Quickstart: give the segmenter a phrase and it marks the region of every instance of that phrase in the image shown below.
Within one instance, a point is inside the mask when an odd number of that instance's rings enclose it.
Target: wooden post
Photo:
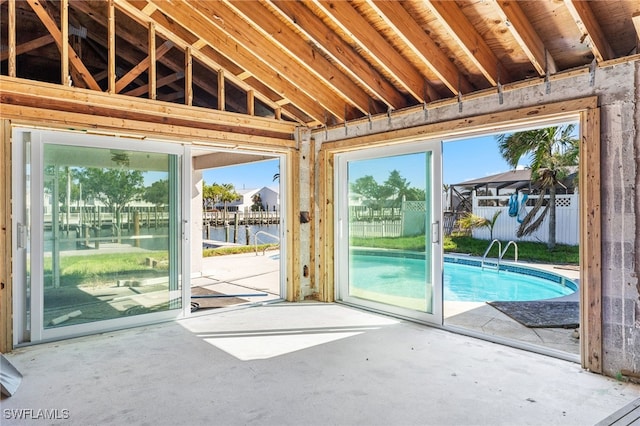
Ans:
[[[234,215],[234,241],[232,242],[237,243],[238,241],[238,234],[239,220],[239,216],[237,212]]]
[[[138,210],[134,211],[134,235],[137,237],[141,236],[140,235],[140,213]],[[140,247],[140,239],[135,237],[134,242],[134,246],[136,247]]]
[[[230,228],[229,223],[225,221],[224,223],[225,231],[225,241],[228,242],[229,242],[230,237],[229,232],[230,232]]]
[[[245,224],[245,233],[246,245],[249,246],[250,244],[250,231],[248,223],[246,226]]]

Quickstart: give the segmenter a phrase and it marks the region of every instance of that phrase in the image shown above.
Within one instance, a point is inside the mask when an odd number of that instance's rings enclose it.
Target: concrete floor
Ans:
[[[592,425],[640,396],[640,387],[583,371],[579,365],[336,304],[304,303],[280,303],[195,316],[188,319],[17,349],[6,357],[25,375],[17,394],[2,401],[2,424],[141,425],[562,425]],[[17,412],[35,417],[44,410],[67,419],[16,421]]]

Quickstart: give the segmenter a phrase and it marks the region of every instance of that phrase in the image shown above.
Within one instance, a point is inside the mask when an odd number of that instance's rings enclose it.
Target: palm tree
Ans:
[[[548,211],[549,217],[549,230],[547,246],[551,250],[556,246],[556,212],[555,207],[556,185],[569,174],[567,166],[578,165],[579,142],[575,135],[575,124],[568,125],[556,126],[501,135],[497,136],[498,146],[501,154],[511,167],[516,168],[521,158],[527,155],[532,155],[532,161],[530,165],[532,180],[539,183],[541,190],[540,196],[533,209],[526,215],[517,232],[518,237],[529,235],[539,228]],[[543,207],[544,195],[548,190],[549,196],[549,201],[537,218],[534,218]]]

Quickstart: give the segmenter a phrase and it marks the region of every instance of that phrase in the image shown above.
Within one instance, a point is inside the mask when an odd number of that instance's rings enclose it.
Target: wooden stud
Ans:
[[[11,206],[12,193],[11,138],[11,124],[9,120],[0,120],[0,160],[2,172],[0,176],[1,193],[0,200],[0,315],[0,353],[9,353],[13,348],[13,307],[12,248],[12,232],[13,228]]]
[[[248,91],[247,92],[247,114],[250,115],[255,115],[255,95],[254,90],[250,90]]]
[[[26,0],[34,11],[40,20],[45,26],[54,39],[59,49],[62,50],[62,35],[56,24],[47,12],[37,0]],[[68,49],[69,60],[79,79],[80,79],[91,89],[97,91],[101,91],[101,87],[99,86],[74,50],[70,46]]]
[[[217,92],[218,98],[218,110],[225,111],[225,81],[224,70],[220,69],[217,74],[217,78],[218,88]]]
[[[155,24],[150,23],[148,27],[148,48],[149,60],[148,77],[149,95],[149,99],[155,100],[157,96],[156,73],[156,37]]]
[[[11,77],[16,77],[17,74],[16,59],[17,52],[16,47],[16,0],[9,0],[8,7],[8,68],[8,75]]]
[[[115,9],[113,0],[109,0],[108,5],[108,44],[107,48],[108,52],[108,67],[107,71],[108,83],[108,92],[112,94],[116,93],[116,46]]]
[[[600,170],[600,138],[599,107],[588,109],[581,114],[580,133],[580,167],[579,171],[580,211],[580,284],[581,334],[580,339],[582,359],[582,366],[596,373],[602,373],[602,278],[601,225]]]
[[[61,34],[61,83],[65,86],[70,86],[71,84],[69,70],[69,36],[68,5],[68,0],[61,0],[60,4]]]
[[[109,110],[111,114],[132,118],[138,115],[142,117],[146,115],[148,122],[160,117],[162,120],[173,119],[193,122],[197,128],[199,123],[228,127],[231,133],[236,129],[243,129],[250,132],[263,132],[280,135],[284,139],[291,140],[291,136],[297,124],[293,122],[282,121],[264,117],[253,117],[242,114],[218,111],[176,104],[164,105],[144,99],[110,95],[100,92],[88,92],[83,89],[74,88],[70,89],[56,84],[18,79],[14,79],[4,76],[0,76],[1,98],[3,102],[3,117],[5,112],[5,101],[8,107],[10,103],[20,106],[21,101],[25,106],[35,105],[45,108],[74,112],[84,112],[89,108]]]
[[[149,68],[151,62],[150,60],[150,56],[148,56],[144,59],[116,82],[116,93],[120,93],[123,89],[137,77]],[[172,48],[174,44],[170,41],[165,41],[158,49],[154,51],[155,58],[156,60],[164,55]]]
[[[191,106],[193,102],[193,67],[192,48],[188,46],[185,50],[184,82],[185,100],[185,104]]]

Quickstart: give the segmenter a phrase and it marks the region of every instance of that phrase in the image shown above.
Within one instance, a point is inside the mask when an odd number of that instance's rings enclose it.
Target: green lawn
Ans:
[[[549,251],[545,243],[525,242],[518,242],[518,260],[540,263],[569,264],[579,265],[579,246],[557,245],[553,251]],[[355,246],[405,250],[414,251],[424,251],[424,237],[416,237],[378,238],[353,238],[350,243]],[[443,248],[445,253],[458,253],[476,256],[482,256],[489,245],[489,241],[476,239],[468,236],[446,236],[444,240]],[[503,259],[514,260],[514,250],[511,246]],[[496,243],[490,252],[489,257],[498,257],[498,247]]]

